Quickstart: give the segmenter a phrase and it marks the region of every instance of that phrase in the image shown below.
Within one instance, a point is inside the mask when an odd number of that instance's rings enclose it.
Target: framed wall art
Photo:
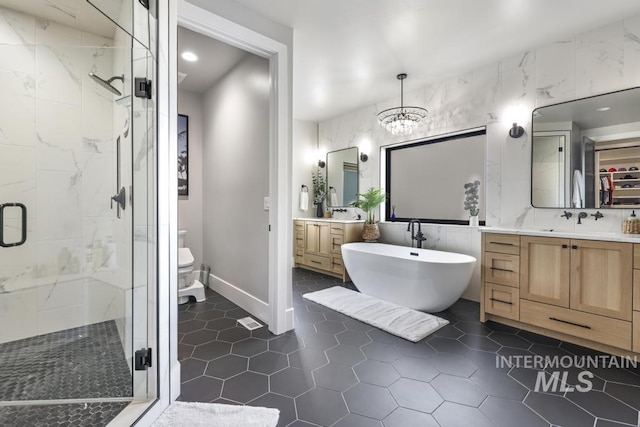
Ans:
[[[188,155],[188,116],[179,114],[178,117],[178,196],[188,196],[189,192],[189,183],[188,174],[189,170]]]

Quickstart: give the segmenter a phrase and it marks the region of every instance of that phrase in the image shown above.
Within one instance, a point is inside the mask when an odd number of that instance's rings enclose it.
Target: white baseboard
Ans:
[[[181,365],[179,361],[175,363],[175,365],[171,367],[171,371],[170,373],[171,377],[170,382],[170,391],[171,397],[170,401],[172,402],[177,399],[181,392]]]
[[[271,317],[269,304],[240,289],[232,284],[210,273],[209,288],[220,294],[256,317],[263,322],[268,325]]]
[[[292,307],[287,309],[285,315],[285,326],[287,331],[295,329],[294,328],[294,308]]]

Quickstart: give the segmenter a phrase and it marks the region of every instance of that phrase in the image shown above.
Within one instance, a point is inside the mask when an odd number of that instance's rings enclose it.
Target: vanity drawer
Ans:
[[[304,263],[304,249],[302,248],[295,248],[294,256],[295,258],[295,262],[296,264],[300,264]]]
[[[634,270],[633,275],[633,310],[635,310],[640,311],[640,270]]]
[[[632,326],[631,322],[611,318],[526,300],[520,300],[520,321],[544,328],[620,348],[631,350]]]
[[[297,248],[304,248],[304,229],[298,230],[296,227],[294,234],[294,247]]]
[[[330,270],[330,258],[328,257],[321,256],[305,253],[304,256],[304,264],[310,267],[326,270]]]
[[[519,320],[519,289],[513,287],[498,285],[491,283],[485,283],[485,296],[484,307],[486,312],[515,320]]]
[[[340,255],[341,253],[341,246],[344,242],[344,238],[342,235],[332,234],[331,237],[331,251],[332,253]]]
[[[637,353],[640,353],[640,312],[633,312],[633,351]]]
[[[520,260],[519,256],[507,254],[498,254],[489,252],[485,252],[483,257],[484,279],[486,282],[515,287],[519,287],[520,275]]]
[[[330,232],[332,233],[330,234],[343,236],[344,234],[344,229],[343,224],[336,224],[332,223],[330,226]]]
[[[333,254],[331,260],[331,271],[335,273],[342,274],[344,271],[344,266],[342,258],[340,255],[337,255]]]
[[[299,231],[304,232],[304,221],[294,221],[294,232],[295,232]]]
[[[485,237],[484,250],[490,252],[518,255],[520,254],[520,236],[516,235],[502,234],[485,233]]]

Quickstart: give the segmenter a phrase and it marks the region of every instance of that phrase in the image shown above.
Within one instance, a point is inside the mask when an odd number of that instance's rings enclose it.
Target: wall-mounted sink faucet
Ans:
[[[562,216],[561,214],[561,217],[565,217],[568,221],[573,215],[572,213],[565,210],[563,214]]]
[[[422,242],[426,240],[426,239],[421,231],[421,225],[420,221],[416,219],[411,219],[408,224],[407,231],[411,231],[412,246],[413,244],[413,240],[417,241],[416,242],[416,246],[417,248],[421,248],[422,246]],[[418,231],[416,234],[415,231],[414,226],[417,222],[418,227]]]
[[[587,218],[588,216],[589,215],[585,212],[580,212],[578,216],[578,220],[577,224],[582,224],[581,220]]]
[[[592,214],[590,215],[595,217],[594,218],[596,221],[601,218],[603,218],[604,215],[598,211],[594,214]]]

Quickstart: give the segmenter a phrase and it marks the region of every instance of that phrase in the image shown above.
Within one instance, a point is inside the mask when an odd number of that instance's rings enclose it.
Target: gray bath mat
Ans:
[[[176,401],[170,405],[158,419],[153,423],[151,427],[242,427],[274,427],[278,424],[279,414],[279,409],[235,405],[183,402]]]
[[[447,320],[386,301],[344,288],[337,286],[311,293],[303,294],[304,298],[376,327],[392,334],[413,342],[419,341],[425,337],[441,328],[449,323]]]

